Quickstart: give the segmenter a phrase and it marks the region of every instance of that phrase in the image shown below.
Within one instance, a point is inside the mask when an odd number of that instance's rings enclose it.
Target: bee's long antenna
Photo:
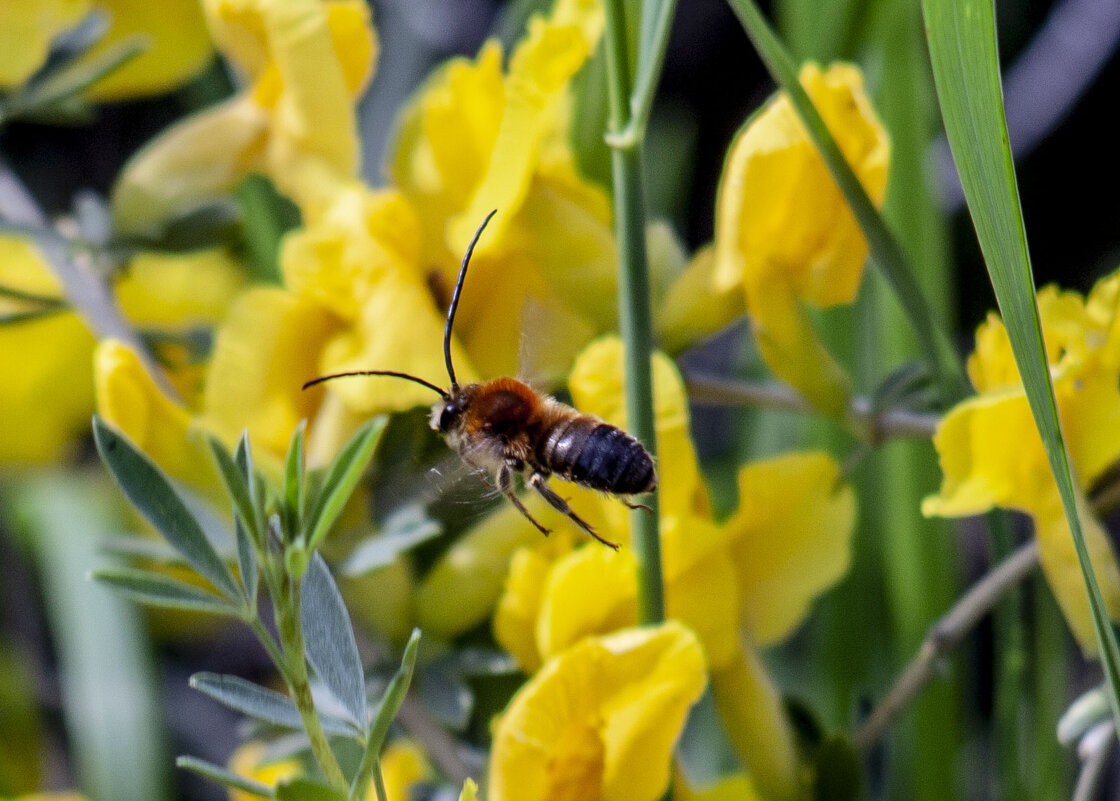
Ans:
[[[444,347],[445,361],[451,384],[451,391],[454,392],[458,386],[453,367],[451,355],[451,339],[453,323],[464,281],[465,276],[474,248],[487,224],[497,212],[496,208],[488,214],[474,235],[465,253],[453,293],[446,322],[444,338]]]
[[[443,397],[447,397],[447,392],[434,384],[415,376],[405,373],[393,371],[371,370],[364,370],[339,373],[321,376],[306,382],[301,386],[304,390],[321,383],[334,379],[355,376],[386,376],[406,379],[422,385],[434,391]]]

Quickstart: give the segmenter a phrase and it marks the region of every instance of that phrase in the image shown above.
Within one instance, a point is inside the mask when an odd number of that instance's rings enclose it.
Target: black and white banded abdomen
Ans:
[[[564,479],[601,491],[621,495],[641,494],[652,491],[656,487],[657,479],[651,456],[637,440],[620,429],[588,415],[579,415],[558,421],[539,440],[538,460],[549,471]]]

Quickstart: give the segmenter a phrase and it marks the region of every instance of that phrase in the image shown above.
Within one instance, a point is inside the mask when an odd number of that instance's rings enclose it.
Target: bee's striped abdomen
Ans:
[[[651,457],[638,441],[620,429],[587,414],[557,421],[541,440],[538,458],[552,472],[565,479],[601,491],[624,495],[650,492],[656,485],[656,475]]]

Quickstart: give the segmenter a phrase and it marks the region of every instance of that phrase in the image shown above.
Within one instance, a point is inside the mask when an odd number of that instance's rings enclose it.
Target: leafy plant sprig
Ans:
[[[303,466],[304,428],[295,431],[285,462],[282,488],[276,490],[254,465],[247,436],[243,436],[232,454],[215,438],[209,442],[232,505],[233,533],[210,531],[162,470],[122,435],[96,416],[92,425],[98,450],[124,495],[174,549],[201,582],[193,583],[146,568],[123,566],[95,571],[94,577],[129,598],[148,605],[211,613],[241,619],[253,629],[289,690],[286,695],[235,676],[201,673],[191,677],[191,686],[233,710],[274,727],[303,731],[326,784],[304,778],[281,784],[275,790],[194,757],[181,757],[176,764],[231,787],[279,799],[361,799],[372,777],[380,801],[384,801],[379,759],[390,725],[404,699],[414,672],[420,634],[416,629],[405,647],[401,665],[372,711],[354,633],[342,596],[318,548],[350,497],[384,430],[385,418],[373,419],[353,435],[316,482]],[[350,777],[342,769],[331,743],[331,737],[356,741],[362,749],[361,763]],[[339,704],[333,715],[318,708],[312,693],[313,675]],[[263,594],[271,606],[274,632],[259,613]],[[226,558],[217,539],[226,533],[231,557]]]

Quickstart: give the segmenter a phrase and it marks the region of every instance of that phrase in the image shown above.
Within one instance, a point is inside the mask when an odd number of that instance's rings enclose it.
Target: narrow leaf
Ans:
[[[246,477],[222,443],[212,435],[209,439],[209,445],[219,469],[224,483],[232,499],[237,516],[241,519],[248,528],[254,539],[258,539],[255,516],[251,495]]]
[[[302,731],[303,725],[298,709],[287,696],[236,676],[203,672],[195,674],[190,678],[190,686],[232,710],[261,721],[280,727]],[[363,732],[350,723],[330,715],[319,714],[320,721],[328,734],[352,738],[361,736]]]
[[[360,765],[354,776],[350,791],[350,800],[354,801],[361,797],[361,789],[372,772],[375,762],[379,759],[380,753],[391,724],[405,699],[413,677],[421,634],[420,629],[414,629],[404,650],[400,667],[389,683],[375,713]]]
[[[256,541],[264,545],[265,520],[263,516],[265,507],[264,496],[265,484],[256,472],[248,437],[248,433],[246,429],[239,438],[234,453],[234,459],[243,476],[249,495],[254,516],[253,521],[254,530],[249,533],[260,533]]]
[[[973,221],[1033,416],[1060,491],[1086,587],[1115,721],[1120,725],[1120,651],[1088,555],[1077,509],[1077,496],[1053,390],[1036,301],[1034,283],[1013,160],[1009,146],[998,61],[993,3],[989,0],[924,0],[923,9],[936,87],[947,134]]]
[[[203,532],[202,528],[172,486],[167,476],[146,456],[135,448],[129,440],[112,429],[96,414],[93,419],[93,431],[97,449],[121,490],[136,509],[181,553],[190,565],[230,599],[238,598],[240,593],[231,573]]]
[[[108,568],[91,572],[91,577],[131,600],[147,605],[196,611],[234,617],[239,617],[239,609],[223,599],[193,585],[160,573],[134,568]]]
[[[289,528],[291,532],[295,533],[294,524],[296,520],[302,520],[305,508],[304,475],[304,450],[306,421],[302,420],[293,433],[286,457],[284,476],[284,492]]]
[[[355,488],[385,426],[386,418],[381,416],[371,420],[360,428],[343,447],[324,478],[317,502],[308,522],[309,535],[308,548],[315,548],[331,527]]]
[[[273,789],[266,785],[235,773],[225,768],[191,756],[181,756],[176,759],[175,765],[180,768],[191,771],[227,787],[265,798],[275,798]]]
[[[319,554],[314,553],[302,583],[302,624],[308,659],[319,677],[359,727],[365,728],[367,716],[363,669],[350,619],[342,597],[326,563]]]
[[[256,551],[246,532],[244,525],[241,519],[237,517],[234,522],[238,561],[238,567],[242,584],[245,590],[246,602],[249,610],[256,610],[257,603],[259,580]]]

